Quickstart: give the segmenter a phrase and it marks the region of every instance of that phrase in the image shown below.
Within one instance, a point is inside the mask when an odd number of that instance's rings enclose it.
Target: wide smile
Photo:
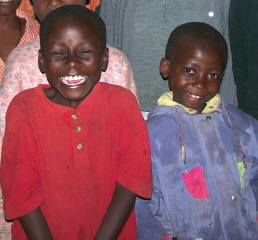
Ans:
[[[83,75],[76,75],[72,76],[63,76],[58,79],[64,84],[70,86],[75,86],[83,83],[87,80],[87,76]]]
[[[200,100],[204,97],[203,96],[191,94],[186,92],[186,95],[192,100]]]
[[[0,3],[4,2],[4,3],[13,1],[11,0],[0,0]]]

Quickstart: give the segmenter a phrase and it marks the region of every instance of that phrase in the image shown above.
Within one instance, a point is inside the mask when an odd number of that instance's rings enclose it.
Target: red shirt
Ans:
[[[121,87],[99,82],[90,95],[75,109],[55,104],[49,101],[41,90],[47,86],[40,85],[36,88],[23,91],[16,96],[11,103],[7,112],[7,120],[6,131],[3,144],[1,178],[3,193],[5,215],[6,219],[16,219],[40,207],[55,240],[84,240],[93,239],[109,205],[117,182],[138,195],[146,198],[151,197],[151,174],[149,142],[145,123],[142,117],[136,100],[132,93]],[[125,240],[131,240],[136,239],[135,218],[133,211],[118,239]],[[12,229],[13,239],[23,240],[27,239],[18,220],[15,220]]]

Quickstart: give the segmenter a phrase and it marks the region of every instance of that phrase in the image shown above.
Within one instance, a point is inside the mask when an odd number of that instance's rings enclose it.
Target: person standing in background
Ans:
[[[33,17],[35,17],[35,15],[32,2],[30,1],[32,0],[22,0],[22,1],[18,9],[24,12]],[[86,7],[92,10],[93,11],[97,11],[98,8],[99,10],[99,7],[101,0],[88,0],[86,5]]]
[[[258,119],[258,99],[257,95],[258,89],[258,41],[257,43],[258,35],[258,28],[257,24],[258,20],[258,2],[254,0],[245,1],[243,0],[232,0],[230,5],[229,16],[229,32],[230,44],[232,55],[232,63],[234,78],[236,85],[237,89],[238,107],[248,114]]]
[[[0,1],[0,60],[0,85],[1,83],[2,77],[5,67],[6,60],[9,54],[15,47],[23,44],[32,40],[38,36],[39,29],[39,25],[37,21],[29,16],[23,12],[17,9],[21,3],[21,0],[14,0],[8,2]]]
[[[219,1],[215,0],[185,0],[181,1],[163,0],[123,0],[102,0],[101,5],[100,14],[106,23],[107,29],[108,44],[109,44],[125,52],[131,62],[137,87],[139,100],[142,111],[150,111],[157,101],[159,97],[167,88],[168,83],[164,81],[160,81],[161,77],[158,68],[159,62],[163,55],[163,49],[165,48],[168,37],[172,29],[181,24],[195,21],[207,23],[219,30],[228,42],[228,13],[230,0]],[[231,53],[229,53],[229,58],[228,65],[220,91],[221,95],[225,97],[230,104],[237,105],[236,93],[231,64]]]

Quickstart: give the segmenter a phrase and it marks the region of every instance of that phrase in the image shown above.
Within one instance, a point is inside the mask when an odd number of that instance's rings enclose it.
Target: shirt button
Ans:
[[[81,132],[81,127],[76,127],[75,130],[77,132]]]
[[[214,15],[214,11],[213,13],[212,11],[208,13],[209,17],[213,17]]]
[[[237,197],[233,195],[232,198],[233,201],[236,201],[237,199]]]
[[[207,116],[206,119],[207,120],[211,120],[211,116]]]
[[[213,225],[213,222],[211,221],[209,221],[209,225]]]
[[[247,212],[247,210],[245,208],[244,211],[245,215]]]
[[[74,113],[73,112],[72,117],[73,119],[77,119],[78,117],[78,115]]]
[[[78,150],[82,150],[84,148],[83,144],[78,144],[77,148]]]

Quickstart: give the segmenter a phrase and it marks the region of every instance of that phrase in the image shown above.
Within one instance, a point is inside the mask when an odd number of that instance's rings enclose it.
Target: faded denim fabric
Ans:
[[[179,240],[202,238],[206,240],[258,240],[258,224],[256,220],[257,211],[256,206],[258,199],[258,121],[222,100],[230,118],[239,135],[240,143],[244,152],[247,166],[243,175],[241,188],[241,178],[236,164],[242,161],[236,138],[236,134],[232,128],[224,111],[217,109],[207,114],[188,114],[182,107],[177,106],[179,118],[182,125],[181,134],[187,160],[185,164],[180,154],[180,149],[178,121],[174,108],[170,106],[158,106],[151,112],[147,121],[151,144],[153,171],[153,195],[151,201],[138,199],[136,205],[138,236],[138,240],[159,240],[167,234],[170,238],[175,233]]]

